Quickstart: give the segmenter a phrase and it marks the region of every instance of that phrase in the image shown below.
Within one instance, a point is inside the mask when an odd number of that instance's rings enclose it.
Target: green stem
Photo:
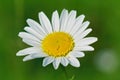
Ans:
[[[75,77],[74,74],[70,80],[74,80]]]
[[[66,79],[66,80],[70,80],[68,78],[68,76],[67,72],[64,66],[62,66],[62,68],[64,72]]]
[[[71,78],[70,77],[69,79],[68,74],[65,67],[63,65],[62,67],[62,71],[63,69],[66,79],[67,80],[74,80],[75,76],[74,74]]]
[[[64,72],[66,79],[67,80],[74,80],[75,76],[74,74],[71,78],[68,78],[68,74],[65,67],[63,65],[62,68]]]

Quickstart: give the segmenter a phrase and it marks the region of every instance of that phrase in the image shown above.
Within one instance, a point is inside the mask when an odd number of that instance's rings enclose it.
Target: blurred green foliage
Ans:
[[[58,10],[59,14],[64,8],[69,10],[69,11],[73,9],[77,10],[78,14],[78,15],[83,14],[87,15],[86,16],[85,20],[89,20],[91,23],[89,27],[93,27],[93,32],[88,36],[97,36],[99,39],[99,41],[92,45],[96,48],[94,52],[86,52],[86,56],[83,58],[79,59],[81,62],[81,67],[79,68],[75,68],[71,66],[69,66],[65,68],[68,76],[68,79],[73,78],[76,80],[120,80],[120,66],[119,62],[120,58],[120,32],[119,34],[120,26],[120,0],[0,0],[0,80],[67,80],[63,69],[61,65],[58,70],[54,70],[52,66],[53,65],[50,65],[44,68],[42,66],[42,59],[37,59],[26,62],[22,62],[22,57],[16,57],[16,52],[21,49],[28,47],[27,45],[23,43],[21,39],[17,36],[19,32],[23,30],[24,26],[26,26],[26,20],[27,18],[31,18],[37,21],[38,21],[38,12],[43,11],[47,14],[50,19],[51,15],[54,10]],[[106,49],[110,50],[115,51],[114,55],[116,55],[118,59],[117,60],[118,64],[115,70],[112,72],[107,73],[103,71],[103,72],[99,70],[94,62],[96,54],[97,54],[102,50],[106,50]]]

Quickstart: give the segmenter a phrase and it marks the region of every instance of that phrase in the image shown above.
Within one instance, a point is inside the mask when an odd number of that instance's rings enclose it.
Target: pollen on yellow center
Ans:
[[[43,45],[41,45],[44,52],[50,56],[56,57],[65,56],[72,50],[74,46],[74,42],[72,36],[67,33],[63,32],[54,32],[49,34],[43,39],[42,44]]]

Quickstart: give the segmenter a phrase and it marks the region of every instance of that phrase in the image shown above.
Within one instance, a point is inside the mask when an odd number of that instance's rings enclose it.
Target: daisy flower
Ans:
[[[87,28],[90,22],[88,21],[83,22],[83,21],[85,17],[84,15],[81,15],[77,17],[75,16],[77,15],[75,10],[71,10],[68,14],[68,10],[64,9],[63,10],[60,15],[60,18],[58,12],[56,11],[53,12],[51,22],[45,14],[46,13],[40,12],[39,15],[39,19],[40,23],[38,23],[35,21],[31,19],[27,19],[27,22],[28,26],[27,26],[23,29],[27,32],[21,32],[19,33],[19,37],[21,37],[23,42],[31,46],[31,47],[18,51],[16,55],[19,56],[25,56],[23,60],[24,61],[33,60],[31,59],[39,58],[43,58],[43,64],[42,64],[44,67],[51,63],[52,63],[54,68],[57,69],[61,63],[64,66],[68,66],[66,65],[70,64],[75,67],[80,67],[80,63],[78,59],[79,58],[84,57],[85,55],[83,51],[92,51],[95,49],[89,45],[97,41],[97,38],[95,37],[85,37],[93,30],[90,28],[87,29]]]

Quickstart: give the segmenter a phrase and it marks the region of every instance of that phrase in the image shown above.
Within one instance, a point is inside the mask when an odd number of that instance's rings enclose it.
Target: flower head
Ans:
[[[37,58],[44,58],[43,61],[43,66],[47,66],[48,64],[53,63],[54,68],[57,69],[61,63],[64,66],[68,66],[66,65],[70,64],[75,67],[79,67],[80,65],[80,63],[78,59],[76,58],[80,58],[85,56],[84,52],[82,51],[92,51],[95,49],[89,45],[97,41],[97,38],[95,37],[85,37],[93,30],[90,28],[87,29],[87,28],[89,24],[89,21],[83,22],[83,21],[85,17],[84,15],[80,15],[79,17],[76,17],[76,12],[75,10],[71,10],[69,14],[68,11],[69,10],[63,9],[62,14],[61,12],[60,18],[57,11],[54,11],[52,15],[52,19],[51,22],[43,12],[40,12],[39,15],[40,24],[35,21],[31,19],[27,19],[28,26],[23,29],[27,32],[20,32],[19,35],[25,43],[31,46],[31,47],[21,50],[15,55],[20,56],[27,56],[22,60],[25,61],[26,61]]]

